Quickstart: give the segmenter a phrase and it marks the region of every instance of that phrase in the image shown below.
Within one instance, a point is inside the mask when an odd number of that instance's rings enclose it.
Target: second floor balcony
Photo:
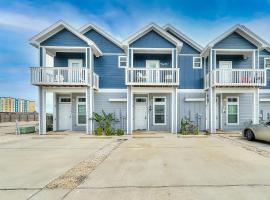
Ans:
[[[266,70],[262,69],[217,69],[210,72],[205,76],[204,81],[204,85],[205,89],[215,86],[220,87],[261,87],[266,86]]]
[[[93,86],[94,90],[99,88],[99,76],[90,70],[86,68],[82,67],[32,67],[30,68],[31,76],[31,82],[33,85],[42,86]]]
[[[125,75],[126,81],[126,85],[141,86],[178,86],[179,84],[179,69],[177,68],[126,68],[126,77]]]

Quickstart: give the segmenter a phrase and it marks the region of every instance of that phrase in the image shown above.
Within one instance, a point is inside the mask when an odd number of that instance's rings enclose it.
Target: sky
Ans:
[[[162,26],[168,23],[171,24],[203,46],[228,29],[235,24],[243,24],[265,39],[270,43],[270,0],[208,0],[203,1],[195,0],[130,0],[123,1],[119,0],[67,0],[63,1],[53,0],[0,0],[0,96],[9,96],[19,98],[29,99],[38,101],[38,92],[36,87],[30,85],[29,66],[38,66],[38,53],[36,49],[30,45],[28,41],[33,36],[60,19],[64,20],[76,28],[79,28],[88,22],[93,23],[110,33],[121,41],[152,21]]]

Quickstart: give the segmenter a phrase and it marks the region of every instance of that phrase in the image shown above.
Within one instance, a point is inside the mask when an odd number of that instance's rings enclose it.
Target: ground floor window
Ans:
[[[156,125],[166,125],[166,98],[164,97],[154,97],[153,100],[153,124]]]
[[[239,122],[239,98],[237,97],[228,97],[227,100],[227,124],[232,125],[237,125]]]
[[[83,97],[78,97],[77,100],[77,124],[80,125],[85,125],[86,123],[86,99]]]

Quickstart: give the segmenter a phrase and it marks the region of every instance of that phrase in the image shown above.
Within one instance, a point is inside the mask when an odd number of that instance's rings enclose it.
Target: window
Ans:
[[[127,56],[119,56],[118,59],[118,64],[119,68],[123,68],[127,67]]]
[[[154,97],[153,102],[153,111],[154,115],[153,122],[154,125],[166,125],[166,98],[164,97]]]
[[[146,60],[146,68],[155,69],[155,68],[159,68],[160,64],[160,61],[158,60]]]
[[[230,125],[237,125],[239,122],[239,98],[237,97],[228,97],[227,100],[227,124]]]
[[[70,103],[71,102],[71,98],[69,97],[60,97],[59,99],[59,103]]]
[[[270,69],[270,58],[265,58],[264,61],[264,65],[265,69]]]
[[[142,103],[146,102],[146,98],[138,98],[140,97],[136,98],[136,102],[138,103]]]
[[[86,123],[86,99],[83,97],[78,97],[77,100],[77,125],[85,125]]]
[[[82,59],[68,59],[68,67],[82,67],[82,63],[83,63]]]
[[[202,58],[200,57],[193,57],[193,68],[197,69],[201,69],[202,67]]]

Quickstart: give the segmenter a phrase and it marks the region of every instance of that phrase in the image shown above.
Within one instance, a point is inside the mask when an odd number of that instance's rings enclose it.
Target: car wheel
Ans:
[[[247,140],[251,141],[255,139],[255,138],[254,134],[252,130],[248,129],[246,132],[246,136]]]

